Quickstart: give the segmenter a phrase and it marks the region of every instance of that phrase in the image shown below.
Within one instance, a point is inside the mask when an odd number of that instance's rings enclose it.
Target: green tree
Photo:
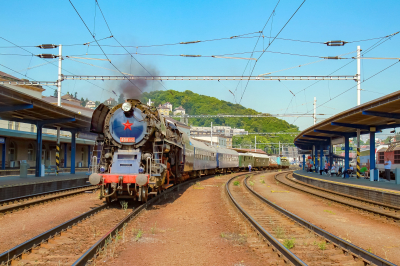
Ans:
[[[79,99],[77,97],[77,92],[75,92],[74,97],[75,99]]]
[[[249,108],[246,108],[240,105],[225,101],[212,97],[201,95],[188,90],[183,92],[170,90],[166,91],[155,91],[142,93],[141,101],[146,104],[150,98],[154,103],[154,107],[169,101],[175,107],[181,106],[185,109],[186,113],[191,115],[212,114],[231,114],[252,115],[261,113]],[[218,118],[189,118],[189,124],[193,126],[205,126],[209,127],[212,121],[214,126],[225,125],[234,128],[243,128],[250,132],[299,132],[298,127],[276,117],[260,118],[228,118],[220,117]],[[262,143],[278,142],[279,141],[288,143],[293,141],[296,134],[290,135],[281,135],[268,136],[264,135],[257,136],[257,142]],[[242,145],[248,145],[252,142],[254,148],[254,134],[247,136],[235,136],[233,139],[233,145],[236,147]],[[257,148],[263,149],[265,145],[257,145]]]
[[[54,91],[54,92],[53,96],[56,97],[58,97],[58,92],[56,88]]]
[[[96,109],[100,104],[100,101],[95,101],[95,105]]]
[[[125,102],[125,98],[123,93],[121,93],[118,99],[118,102],[119,104]]]

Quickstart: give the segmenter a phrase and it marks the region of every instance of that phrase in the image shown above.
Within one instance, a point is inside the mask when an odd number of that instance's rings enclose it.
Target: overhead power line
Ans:
[[[163,80],[176,81],[191,80],[195,81],[228,80],[243,80],[266,81],[270,81],[274,80],[279,81],[290,81],[323,80],[357,80],[357,76],[132,76],[94,76],[72,75],[63,75],[63,80],[99,80],[103,81],[110,80],[123,80],[127,79],[132,80]]]
[[[104,51],[91,31],[73,4],[71,0],[69,0],[70,3],[85,26],[88,31],[92,37],[96,42],[100,49],[104,55],[109,61],[110,64],[123,75],[126,77],[111,61],[108,57],[106,53]],[[128,81],[133,85],[141,92],[143,92],[137,85],[130,80]]]
[[[224,37],[212,39],[199,40],[193,41],[184,41],[180,42],[159,44],[143,45],[123,45],[124,47],[131,48],[147,48],[165,46],[169,46],[191,44],[196,44],[200,43],[218,41],[227,40],[246,39],[259,38],[259,34],[263,32],[260,31],[236,35],[228,37]],[[327,41],[316,41],[304,40],[285,38],[279,38],[278,36],[277,40],[289,41],[296,42],[301,42],[315,44],[323,44]],[[349,41],[346,41],[346,43],[354,43],[370,41],[388,37],[392,36],[394,34],[384,36],[366,39]],[[69,44],[63,44],[63,46],[83,46],[90,45],[96,41],[90,41],[92,42]],[[104,44],[103,47],[121,48],[121,45],[108,45]],[[35,45],[21,45],[21,47],[26,48],[31,48],[38,47]],[[0,46],[0,49],[5,49],[14,48],[16,47],[10,46]],[[97,41],[101,41],[113,37],[109,36],[101,39],[97,39]],[[260,36],[264,38],[270,39],[275,38],[268,36]],[[247,36],[252,34],[258,34],[255,36]],[[96,44],[91,46],[97,46]]]
[[[252,75],[259,59],[262,57],[265,52],[271,45],[276,39],[283,30],[288,24],[295,15],[303,5],[306,1],[307,0],[304,0],[292,15],[287,21],[284,25],[279,31],[276,35],[264,50],[258,58],[256,62],[255,62],[250,74],[250,76]],[[240,104],[242,99],[243,99],[244,94],[246,91],[250,80],[248,80],[246,84],[245,88],[240,99],[239,104]]]
[[[3,37],[0,36],[0,38],[9,43],[27,52],[31,55],[36,56],[35,54],[24,48],[8,40]],[[116,95],[117,94],[113,91],[108,90],[101,87],[96,84],[89,81],[86,81],[89,83],[99,88],[103,91],[105,90]],[[54,64],[53,62],[49,61],[48,60],[41,57],[38,58],[40,58],[46,62],[47,62],[52,65],[58,68],[58,65]],[[62,68],[62,71],[70,74],[75,75],[75,74],[69,71],[64,68]],[[50,83],[43,82],[35,85],[50,85]],[[29,85],[33,85],[31,84],[26,84]],[[35,47],[37,47],[36,45]],[[57,85],[56,83],[55,85]]]
[[[111,35],[114,39],[120,46],[121,47],[134,59],[148,74],[152,76],[152,75],[137,59],[121,44],[116,38],[112,32],[106,19],[98,2],[98,0],[95,0],[98,7],[106,24],[109,31]],[[165,88],[163,89],[168,89],[164,86],[165,85],[160,82],[161,86]]]

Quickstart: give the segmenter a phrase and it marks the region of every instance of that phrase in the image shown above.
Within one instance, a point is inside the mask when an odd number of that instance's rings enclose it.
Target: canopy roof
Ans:
[[[322,144],[330,138],[335,139],[343,137],[356,137],[357,128],[361,130],[361,134],[372,132],[380,132],[382,129],[400,127],[400,91],[398,91],[393,93],[355,107],[335,115],[308,128],[300,133],[295,139],[295,145],[303,149],[310,149],[310,145],[318,144]]]
[[[58,126],[65,130],[74,130],[84,132],[89,132],[90,122],[91,124],[91,118],[77,113],[62,107],[57,106],[43,100],[11,88],[5,85],[0,85],[0,118],[5,120],[36,124],[43,124],[44,127],[50,128],[54,128]]]

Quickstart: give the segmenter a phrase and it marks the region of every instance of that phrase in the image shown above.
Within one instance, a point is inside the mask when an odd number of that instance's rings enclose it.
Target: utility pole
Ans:
[[[213,146],[213,142],[212,135],[213,131],[212,122],[211,123],[211,146]]]
[[[314,97],[314,101],[313,105],[314,109],[313,117],[314,123],[313,123],[315,126],[316,122],[316,101],[317,103],[316,97]]]
[[[256,135],[255,138],[255,144],[254,149],[255,147],[254,151],[256,152]]]
[[[361,50],[360,46],[357,46],[357,106],[359,106],[361,101],[360,102],[361,86]],[[360,167],[360,129],[357,129],[357,179],[361,178]]]
[[[57,90],[58,94],[58,106],[61,107],[61,98],[62,78],[62,46],[60,43],[59,48],[59,53],[58,57],[59,61],[58,70]],[[60,159],[60,127],[57,127],[57,135],[56,154],[56,162],[57,174],[59,173]],[[75,133],[70,133],[73,134]],[[66,159],[65,157],[64,160]]]

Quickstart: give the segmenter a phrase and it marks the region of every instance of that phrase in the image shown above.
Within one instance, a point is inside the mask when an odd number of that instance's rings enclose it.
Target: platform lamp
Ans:
[[[44,59],[51,59],[58,58],[58,72],[57,89],[57,93],[58,99],[57,104],[60,108],[61,106],[61,93],[62,71],[62,45],[46,44],[44,44],[36,46],[41,49],[53,49],[58,47],[59,49],[59,53],[58,55],[48,54],[40,54],[35,56],[37,56]],[[57,127],[57,135],[56,156],[56,160],[57,174],[59,173],[60,157],[60,127]]]

